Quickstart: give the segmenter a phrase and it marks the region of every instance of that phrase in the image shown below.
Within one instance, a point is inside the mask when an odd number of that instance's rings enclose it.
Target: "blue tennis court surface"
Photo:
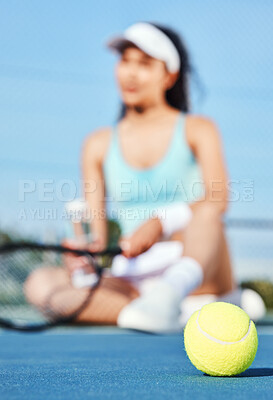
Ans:
[[[183,335],[151,335],[109,328],[79,328],[57,329],[41,334],[21,334],[6,332],[0,333],[0,399],[26,399],[30,400],[63,399],[178,399],[186,398],[201,399],[272,399],[273,385],[273,342],[272,327],[263,328],[259,330],[259,349],[255,360],[250,369],[238,377],[226,378],[208,377],[194,368],[187,359],[183,346]]]

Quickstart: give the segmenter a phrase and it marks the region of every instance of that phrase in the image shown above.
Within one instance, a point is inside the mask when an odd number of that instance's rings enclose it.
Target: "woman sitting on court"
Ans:
[[[91,210],[97,210],[92,221],[92,231],[97,237],[97,248],[105,248],[107,241],[107,227],[105,218],[100,218],[107,206],[110,218],[116,216],[122,230],[122,244],[124,256],[129,258],[138,256],[160,240],[181,240],[180,254],[177,244],[166,249],[165,259],[157,277],[141,296],[141,288],[148,279],[142,279],[137,288],[140,292],[140,297],[133,301],[129,298],[129,304],[125,307],[120,304],[120,310],[113,314],[120,326],[156,330],[172,330],[178,321],[179,305],[182,299],[189,294],[207,293],[221,295],[233,290],[235,286],[232,274],[228,249],[221,218],[227,208],[228,200],[226,167],[224,161],[220,135],[214,122],[205,117],[189,114],[189,92],[188,88],[190,68],[189,56],[185,47],[178,35],[170,29],[148,23],[137,23],[130,27],[121,37],[113,38],[107,45],[121,54],[116,67],[116,77],[123,104],[120,118],[113,127],[99,129],[88,136],[84,144],[82,165],[84,180],[96,182],[96,190],[86,194],[86,199]],[[117,255],[112,269],[117,269],[122,257]],[[130,258],[126,272],[130,276]],[[151,255],[151,263],[156,255],[156,250]],[[137,282],[136,277],[130,281]]]
[[[84,142],[82,160],[83,177],[86,183],[92,183],[95,190],[86,191],[85,198],[92,215],[91,230],[96,239],[89,248],[93,250],[101,250],[107,246],[107,217],[116,219],[120,225],[122,233],[120,244],[124,254],[115,257],[112,266],[112,276],[105,277],[94,295],[90,304],[77,320],[101,324],[117,324],[122,327],[159,332],[176,331],[179,327],[180,304],[188,295],[209,294],[216,296],[223,296],[236,290],[222,218],[228,206],[227,175],[220,135],[215,123],[207,117],[190,114],[189,91],[190,64],[188,53],[180,37],[171,29],[150,23],[136,23],[127,29],[123,35],[109,40],[108,47],[120,55],[115,72],[122,103],[121,115],[114,126],[99,129],[89,135]],[[52,285],[59,285],[58,279],[48,275],[48,290],[52,290]]]

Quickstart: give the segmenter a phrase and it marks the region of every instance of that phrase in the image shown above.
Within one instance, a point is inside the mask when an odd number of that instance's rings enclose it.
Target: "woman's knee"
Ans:
[[[24,285],[24,292],[26,297],[29,302],[35,305],[41,305],[45,300],[52,289],[56,284],[60,277],[57,270],[53,267],[44,267],[46,268],[41,268],[34,271],[30,274],[26,281]]]
[[[191,222],[194,223],[206,224],[207,226],[211,226],[213,225],[223,229],[223,223],[222,219],[223,215],[219,210],[219,209],[212,204],[211,204],[206,203],[202,204],[193,211],[193,216],[191,221],[189,225],[190,227]]]
[[[196,223],[205,224],[215,224],[219,225],[219,228],[222,229],[224,228],[222,221],[221,213],[219,213],[218,209],[212,205],[211,204],[203,203],[205,204],[201,204],[193,210],[193,215],[191,220],[187,227],[180,231],[175,232],[171,237],[170,240],[178,240],[182,243],[184,243],[187,230],[191,225],[192,222]]]

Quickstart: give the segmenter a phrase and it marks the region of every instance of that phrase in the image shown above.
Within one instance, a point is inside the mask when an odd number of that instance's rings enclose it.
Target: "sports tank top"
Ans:
[[[155,209],[171,203],[180,201],[189,202],[195,201],[204,194],[204,187],[200,168],[194,155],[187,143],[185,135],[185,113],[179,112],[174,128],[172,137],[167,150],[161,160],[151,167],[143,169],[139,169],[129,164],[124,158],[121,149],[119,139],[119,134],[117,123],[113,125],[111,135],[110,143],[103,164],[103,169],[106,192],[105,204],[108,219],[114,219],[120,226],[122,235],[129,235],[140,225],[145,221],[155,215]]]

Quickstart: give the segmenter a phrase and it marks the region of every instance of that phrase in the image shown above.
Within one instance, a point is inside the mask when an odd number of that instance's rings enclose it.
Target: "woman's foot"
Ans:
[[[168,283],[161,279],[160,279],[151,291],[134,300],[121,310],[117,320],[117,325],[123,328],[133,329],[143,331],[154,333],[166,333],[177,332],[181,330],[179,323],[179,307],[181,299],[176,290]]]

